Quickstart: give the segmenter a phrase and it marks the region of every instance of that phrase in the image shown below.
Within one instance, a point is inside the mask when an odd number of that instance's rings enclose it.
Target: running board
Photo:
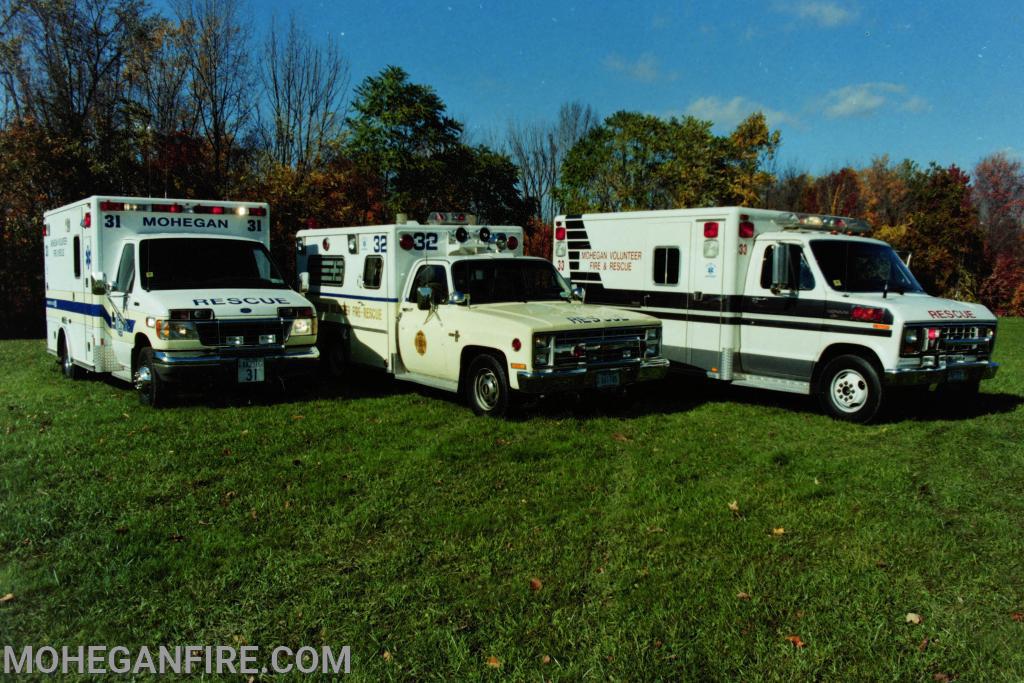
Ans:
[[[736,386],[744,386],[807,395],[811,394],[811,387],[809,382],[803,381],[785,379],[773,377],[735,373],[732,384]]]
[[[127,382],[131,383],[132,379],[131,372],[127,369],[120,369],[118,370],[112,371],[111,375],[116,378]]]
[[[409,372],[401,372],[394,375],[395,379],[413,382],[433,388],[456,393],[458,392],[458,382]]]

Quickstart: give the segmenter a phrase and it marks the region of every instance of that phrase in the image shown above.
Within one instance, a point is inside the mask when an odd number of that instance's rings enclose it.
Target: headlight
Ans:
[[[656,327],[652,328],[647,328],[642,346],[644,352],[644,356],[650,358],[660,355],[660,341],[661,329]]]
[[[911,356],[915,355],[919,352],[922,333],[921,328],[909,328],[904,330],[901,351],[901,356]]]
[[[315,333],[314,319],[310,318],[297,318],[292,323],[292,328],[291,333],[295,336],[302,336],[311,335]]]
[[[534,337],[533,356],[533,365],[536,367],[542,367],[551,364],[551,346],[554,339],[552,335],[537,335]]]
[[[171,320],[157,320],[155,326],[157,337],[164,340],[197,340],[198,336],[194,322]]]

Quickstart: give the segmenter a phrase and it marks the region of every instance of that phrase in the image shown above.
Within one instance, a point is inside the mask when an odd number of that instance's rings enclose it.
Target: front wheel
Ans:
[[[877,372],[870,362],[859,356],[853,355],[843,355],[832,360],[825,367],[818,382],[818,396],[824,411],[834,418],[841,420],[860,423],[867,423],[877,416],[882,404],[882,386]]]
[[[475,358],[469,366],[469,371],[464,384],[466,399],[475,414],[499,417],[505,415],[509,409],[511,392],[506,371],[503,364],[491,354],[484,354]]]
[[[153,348],[146,347],[139,351],[133,379],[133,383],[138,393],[140,403],[154,408],[164,407],[167,400],[167,388],[157,373],[153,361]]]
[[[66,378],[72,380],[82,379],[83,371],[79,366],[74,363],[66,341],[62,335],[59,342],[58,349],[58,360],[62,375]]]

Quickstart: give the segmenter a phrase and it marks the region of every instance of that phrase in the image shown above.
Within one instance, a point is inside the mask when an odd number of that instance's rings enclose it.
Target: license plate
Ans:
[[[264,369],[264,361],[261,357],[257,359],[239,359],[238,364],[238,382],[242,383],[263,382],[265,378]]]
[[[953,369],[948,372],[948,381],[953,382],[961,382],[967,380],[966,371],[962,369]]]
[[[596,383],[597,388],[606,388],[619,386],[620,382],[619,373],[615,372],[597,372]]]

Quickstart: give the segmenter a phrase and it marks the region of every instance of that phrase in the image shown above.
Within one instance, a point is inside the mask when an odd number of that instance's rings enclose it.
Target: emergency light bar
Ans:
[[[170,204],[159,203],[149,204],[136,204],[125,202],[101,201],[99,207],[101,211],[118,212],[143,212],[204,214],[221,215],[234,213],[239,216],[249,216],[262,217],[268,213],[264,207],[186,205],[176,203]]]
[[[784,229],[799,229],[799,228],[838,232],[865,233],[872,231],[870,224],[865,220],[856,218],[826,215],[799,213],[787,213],[771,218],[772,222]]]

